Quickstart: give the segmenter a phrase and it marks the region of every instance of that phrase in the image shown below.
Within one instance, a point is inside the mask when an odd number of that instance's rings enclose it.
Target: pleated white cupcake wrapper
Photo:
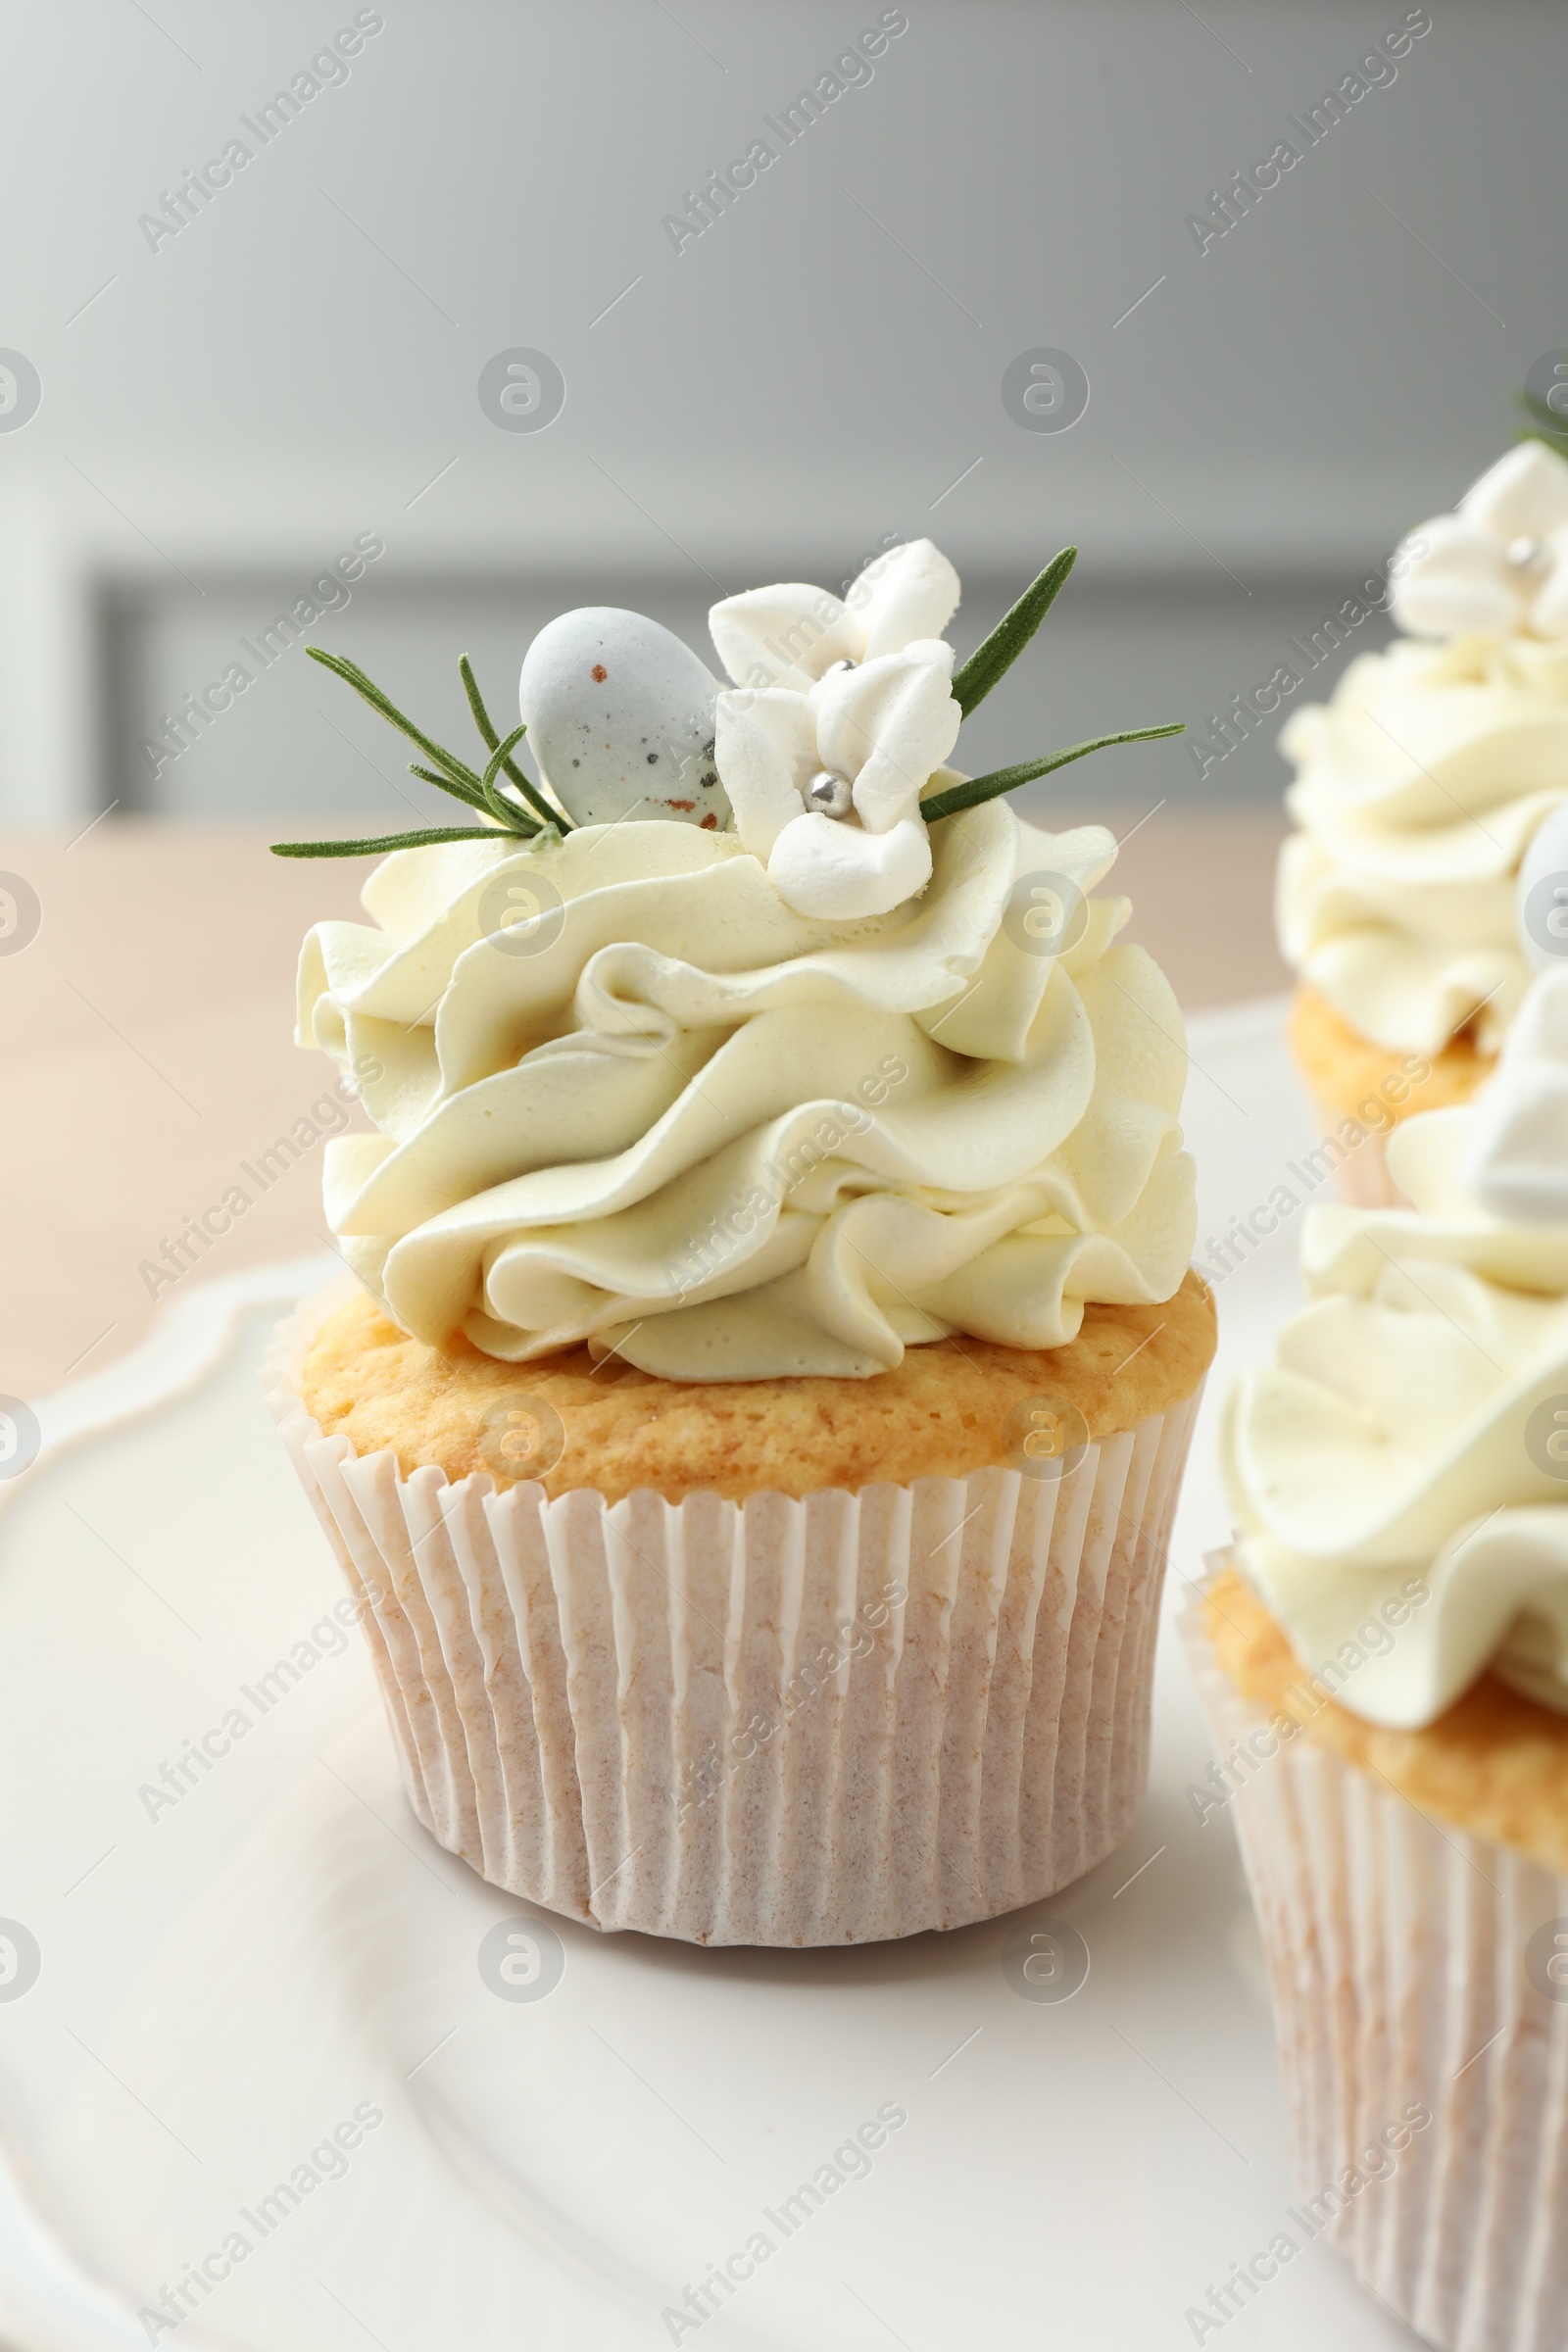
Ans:
[[[1536,1931],[1568,1915],[1568,1880],[1496,1843],[1436,1823],[1401,1795],[1302,1733],[1268,1757],[1232,1768],[1232,1780],[1248,1775],[1231,1803],[1268,1961],[1301,2217],[1337,2245],[1363,2283],[1444,2352],[1561,2352],[1568,2343],[1568,2001],[1548,1998],[1526,1977],[1525,1950]],[[1272,1719],[1238,1691],[1218,1664],[1200,1606],[1183,1615],[1181,1628],[1220,1762]],[[1414,2106],[1431,2114],[1381,2180],[1360,2156]],[[1347,2195],[1347,2166],[1365,2183]]]
[[[433,1835],[494,1884],[587,1923],[710,1942],[802,1946],[893,1937],[991,1917],[1050,1893],[1097,1863],[1127,1832],[1145,1794],[1154,1643],[1167,1540],[1199,1397],[1094,1446],[1068,1478],[1036,1480],[1009,1470],[734,1503],[705,1492],[675,1506],[645,1491],[612,1506],[585,1490],[549,1501],[534,1482],[498,1492],[482,1473],[454,1483],[433,1466],[403,1477],[390,1452],[359,1457],[345,1436],[325,1437],[298,1397],[299,1367],[337,1293],[308,1303],[281,1329],[263,1381],[291,1456],[357,1596],[416,1813]]]

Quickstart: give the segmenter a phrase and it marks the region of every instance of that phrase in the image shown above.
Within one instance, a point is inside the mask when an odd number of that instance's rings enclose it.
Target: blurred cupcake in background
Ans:
[[[1239,1541],[1182,1625],[1217,1751],[1209,1777],[1188,1790],[1199,1819],[1233,1812],[1267,1951],[1297,2177],[1309,2234],[1325,2231],[1368,2285],[1429,2341],[1456,2352],[1545,2352],[1568,2341],[1568,971],[1552,970],[1525,993],[1491,1081],[1469,1105],[1433,1111],[1396,1130],[1389,1163],[1410,1208],[1309,1210],[1301,1250],[1309,1304],[1281,1331],[1274,1367],[1245,1375],[1228,1400],[1221,1446]]]
[[[1488,1077],[1534,970],[1568,950],[1568,912],[1559,939],[1547,922],[1558,903],[1534,888],[1560,872],[1568,906],[1568,830],[1560,820],[1568,795],[1568,463],[1541,439],[1514,448],[1472,486],[1453,513],[1425,522],[1402,542],[1389,566],[1388,605],[1405,637],[1351,662],[1327,704],[1298,709],[1281,731],[1280,748],[1297,771],[1286,805],[1297,827],[1280,856],[1276,916],[1283,955],[1298,976],[1290,1037],[1325,1137],[1354,1122],[1361,1130],[1335,1172],[1342,1197],[1374,1207],[1396,1200],[1382,1136],[1412,1113],[1464,1102]]]

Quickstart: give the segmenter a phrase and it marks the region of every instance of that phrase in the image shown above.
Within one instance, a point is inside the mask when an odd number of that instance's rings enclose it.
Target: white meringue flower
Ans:
[[[951,692],[955,649],[941,639],[921,638],[798,688],[772,686],[720,693],[716,710],[715,760],[743,846],[761,860],[781,900],[795,912],[818,920],[854,920],[888,912],[924,888],[932,869],[930,843],[919,808],[920,793],[954,748],[963,712]],[[808,809],[804,793],[823,770],[849,783],[854,816],[837,819]]]
[[[1568,1225],[1568,969],[1557,965],[1537,974],[1502,1046],[1496,1072],[1480,1090],[1471,1103],[1466,1147],[1460,1162],[1460,1183],[1484,1211],[1504,1224],[1558,1231]]]
[[[714,759],[744,846],[762,859],[782,901],[795,912],[818,919],[854,920],[890,911],[924,887],[931,874],[930,845],[919,809],[920,793],[955,744],[962,713],[950,692],[955,654],[939,635],[958,604],[959,582],[953,566],[928,539],[894,549],[866,566],[844,599],[803,583],[786,583],[747,592],[713,606],[709,619],[715,649],[739,691],[718,696]],[[823,770],[850,784],[854,815],[840,819],[808,808],[805,790]]]
[[[928,539],[895,548],[866,566],[852,585],[846,600],[805,583],[786,583],[745,592],[714,605],[710,613],[710,634],[725,670],[736,685],[760,690],[777,687],[805,693],[836,661],[859,662],[901,651],[915,641],[938,638],[958,605],[960,588],[954,566]]]
[[[1482,475],[1462,498],[1455,513],[1426,521],[1403,540],[1391,567],[1393,612],[1400,627],[1418,636],[1448,637],[1474,632],[1502,635],[1525,632],[1550,639],[1568,637],[1568,463],[1540,441],[1522,443]]]

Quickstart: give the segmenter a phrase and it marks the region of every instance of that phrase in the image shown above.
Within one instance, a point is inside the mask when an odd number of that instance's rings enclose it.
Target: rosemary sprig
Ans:
[[[1097,751],[1123,744],[1178,735],[1185,730],[1183,721],[1104,736],[963,782],[921,803],[921,814],[929,824],[988,802]]]
[[[1055,556],[954,676],[952,690],[966,717],[998,682],[1034,636],[1076,562],[1077,548],[1066,547]]]
[[[500,821],[509,828],[520,813],[514,803],[509,802],[499,788],[498,778],[503,770],[510,765],[510,753],[527,730],[521,724],[494,748],[493,755],[484,771],[481,784],[486,801]]]
[[[306,841],[270,845],[271,854],[288,858],[311,858],[385,854],[397,850],[464,840],[497,840],[499,830],[493,825],[468,827],[440,827],[379,837],[346,841]]]
[[[1530,421],[1519,428],[1517,437],[1522,440],[1536,438],[1558,450],[1559,454],[1568,454],[1568,417],[1560,415],[1539,396],[1527,390],[1521,390],[1516,396],[1518,405],[1523,409]]]
[[[466,655],[461,658],[460,672],[475,722],[491,756],[481,775],[418,728],[354,662],[317,647],[307,646],[307,654],[349,683],[373,710],[423,751],[434,765],[410,762],[409,773],[452,796],[490,821],[480,825],[419,829],[401,834],[337,842],[281,843],[272,845],[273,854],[286,857],[318,858],[370,855],[460,840],[495,839],[497,834],[520,840],[534,840],[548,825],[563,833],[571,829],[568,818],[552,805],[513,761],[511,754],[526,730],[520,724],[502,743],[486,710]],[[508,796],[498,781],[503,774],[520,789],[538,816]]]
[[[311,644],[306,649],[308,656],[345,680],[375,710],[424,752],[440,772],[441,788],[475,808],[486,806],[478,775],[412,722],[355,662]]]
[[[509,754],[502,761],[503,771],[511,782],[518,788],[546,824],[555,824],[563,832],[572,829],[566,818],[513,760]],[[499,737],[483,701],[468,656],[460,657],[460,674],[476,726],[487,747],[494,753],[499,746]]]
[[[410,763],[410,773],[445,792],[492,821],[476,825],[420,829],[395,835],[337,842],[318,841],[273,844],[273,854],[294,858],[372,855],[462,840],[535,839],[546,826],[564,834],[572,829],[569,820],[514,763],[512,754],[526,732],[521,724],[501,740],[486,708],[467,655],[460,657],[460,674],[474,723],[490,755],[481,774],[420,730],[354,662],[315,646],[307,646],[308,655],[345,680],[379,714],[416,745],[433,764]],[[1040,627],[1077,560],[1075,547],[1059,551],[953,678],[953,693],[966,716],[1005,673]],[[965,781],[921,803],[921,814],[931,824],[990,801],[1101,749],[1180,734],[1184,724],[1175,722],[1098,738]],[[1552,419],[1544,402],[1521,395],[1531,413]],[[503,776],[530,804],[526,809],[502,789]]]

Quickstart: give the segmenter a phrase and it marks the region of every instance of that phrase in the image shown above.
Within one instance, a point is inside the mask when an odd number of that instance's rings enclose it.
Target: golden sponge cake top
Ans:
[[[1192,1272],[1172,1299],[1155,1306],[1088,1305],[1078,1338],[1057,1350],[1019,1350],[967,1338],[910,1347],[897,1369],[864,1379],[802,1378],[684,1384],[660,1380],[610,1358],[595,1364],[586,1349],[509,1366],[459,1341],[440,1350],[408,1336],[363,1293],[330,1314],[309,1348],[300,1385],[305,1407],[327,1435],[345,1434],[359,1455],[390,1450],[404,1474],[434,1464],[452,1480],[487,1470],[503,1488],[548,1460],[541,1481],[551,1498],[578,1487],[595,1490],[612,1503],[646,1488],[674,1502],[705,1490],[731,1500],[770,1490],[796,1498],[817,1490],[967,1474],[1015,1454],[1037,1401],[1065,1402],[1067,1429],[1094,1439],[1133,1428],[1193,1395],[1214,1353],[1212,1295]]]

